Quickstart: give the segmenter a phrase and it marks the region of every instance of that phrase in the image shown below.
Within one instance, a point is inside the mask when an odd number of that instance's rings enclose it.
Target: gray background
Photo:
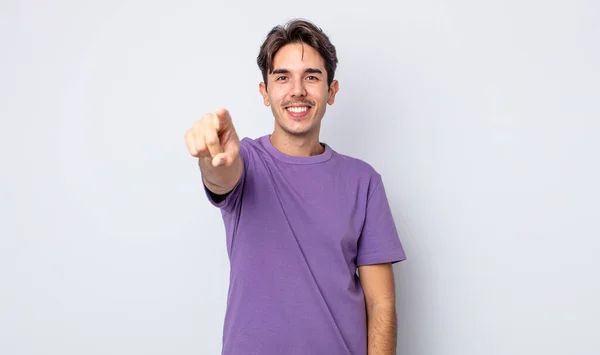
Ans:
[[[258,94],[260,74],[255,62],[258,48],[270,28],[296,16],[309,18],[325,29],[338,49],[340,93],[325,117],[321,139],[340,152],[366,160],[382,174],[409,259],[395,266],[398,298],[399,355],[600,354],[600,294],[599,121],[600,5],[594,0],[415,1],[350,3],[341,1],[268,2],[136,1],[1,1],[0,6],[0,161],[0,354],[219,354],[229,272],[220,213],[205,201],[196,162],[188,155],[182,136],[195,120],[221,106],[229,107],[240,136],[256,137],[272,131],[273,118]]]

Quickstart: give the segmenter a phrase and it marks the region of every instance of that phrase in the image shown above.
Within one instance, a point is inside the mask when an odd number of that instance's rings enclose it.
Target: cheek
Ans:
[[[273,91],[269,93],[269,100],[273,103],[278,103],[282,102],[285,96],[286,95],[280,92],[281,91],[274,90]]]
[[[326,88],[322,88],[318,87],[320,88],[315,88],[312,90],[308,91],[308,96],[312,98],[313,99],[323,101],[327,101],[329,94],[327,89]]]

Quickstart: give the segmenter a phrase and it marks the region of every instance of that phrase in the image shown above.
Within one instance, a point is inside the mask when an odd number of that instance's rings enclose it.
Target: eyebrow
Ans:
[[[280,68],[277,69],[273,70],[272,74],[289,74],[291,70]],[[307,68],[305,71],[305,73],[309,73],[313,74],[315,73],[322,74],[322,72],[320,69],[312,68]]]

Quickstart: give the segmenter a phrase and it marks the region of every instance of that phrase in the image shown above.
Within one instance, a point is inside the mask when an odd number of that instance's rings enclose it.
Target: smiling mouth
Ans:
[[[311,108],[310,106],[295,106],[293,107],[288,107],[285,109],[292,117],[297,118],[301,118],[307,115]]]
[[[302,113],[308,111],[309,107],[307,106],[301,106],[297,107],[287,107],[286,110],[290,111],[288,112],[298,113]]]

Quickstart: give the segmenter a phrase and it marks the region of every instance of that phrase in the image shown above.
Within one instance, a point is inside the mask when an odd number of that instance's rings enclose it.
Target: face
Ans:
[[[259,88],[266,106],[270,106],[275,118],[275,134],[288,134],[298,136],[314,134],[318,136],[321,121],[325,113],[327,104],[332,105],[338,89],[338,83],[335,79],[329,88],[327,84],[327,74],[324,60],[314,48],[306,44],[292,43],[281,48],[273,58],[273,71],[268,74],[268,85],[261,83]]]

